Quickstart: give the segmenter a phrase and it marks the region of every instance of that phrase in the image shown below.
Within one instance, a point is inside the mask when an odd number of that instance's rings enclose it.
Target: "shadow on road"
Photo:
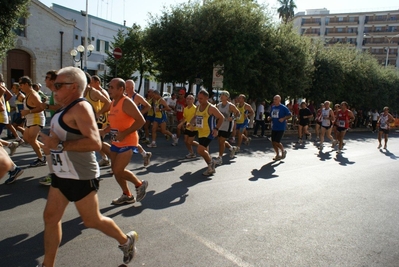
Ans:
[[[385,149],[385,152],[383,149],[379,149],[380,152],[386,156],[391,158],[392,159],[396,160],[398,157],[399,159],[399,157],[392,153],[387,149]]]
[[[337,154],[336,156],[337,157],[333,159],[338,162],[339,162],[339,165],[346,166],[355,164],[355,162],[353,161],[349,161],[349,159],[345,157],[341,154]]]
[[[255,169],[254,168],[251,172],[251,174],[254,175],[247,180],[253,181],[257,181],[259,179],[270,179],[279,177],[279,175],[273,174],[276,170],[274,169],[282,163],[284,163],[281,161],[274,161],[267,163],[268,164],[262,166],[259,170]]]
[[[151,191],[147,192],[147,196],[143,201],[141,206],[134,206],[137,208],[133,208],[131,204],[127,205],[125,209],[119,210],[117,212],[110,214],[105,215],[109,217],[114,217],[120,215],[125,217],[129,217],[134,216],[139,214],[145,209],[150,209],[157,210],[169,208],[174,206],[183,204],[188,196],[189,188],[203,182],[210,181],[212,180],[211,177],[206,177],[202,175],[203,169],[202,169],[193,173],[191,172],[187,172],[180,177],[181,181],[177,182],[173,184],[167,189],[161,192],[157,193],[155,191]],[[100,210],[103,214],[120,206],[110,206]]]

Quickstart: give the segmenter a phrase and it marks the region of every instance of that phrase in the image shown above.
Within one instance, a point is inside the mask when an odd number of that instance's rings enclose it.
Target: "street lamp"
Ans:
[[[391,36],[389,39],[387,36],[388,42],[388,47],[385,49],[387,50],[386,57],[385,66],[386,68],[388,64],[388,60],[389,52],[390,48],[389,45],[394,37],[399,37],[399,34],[395,34],[397,35]]]
[[[94,49],[94,46],[91,44],[89,44],[86,48],[82,45],[79,45],[76,49],[72,49],[70,52],[70,54],[75,62],[80,62],[80,67],[82,70],[82,59],[85,54],[89,57]],[[79,56],[77,60],[76,58],[78,55],[78,54],[79,52]]]

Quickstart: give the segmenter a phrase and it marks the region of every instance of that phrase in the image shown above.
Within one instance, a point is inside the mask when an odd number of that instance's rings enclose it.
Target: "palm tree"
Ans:
[[[284,23],[287,24],[294,16],[294,9],[298,8],[297,7],[293,0],[278,0],[278,1],[281,5],[277,10],[279,14],[279,18],[281,18]]]

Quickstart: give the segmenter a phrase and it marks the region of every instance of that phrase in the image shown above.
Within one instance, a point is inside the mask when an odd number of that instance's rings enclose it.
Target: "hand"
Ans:
[[[22,117],[26,116],[26,115],[31,113],[30,110],[21,110],[21,116],[24,116]]]
[[[215,127],[212,131],[213,138],[214,136],[215,138],[218,134],[218,131]]]
[[[279,122],[281,122],[281,123],[285,121],[285,118],[281,118],[280,117]]]
[[[50,131],[50,135],[46,135],[45,133],[41,132],[39,132],[39,135],[41,138],[42,143],[41,146],[45,151],[52,150],[56,150],[58,145],[60,141],[59,137],[51,130]]]

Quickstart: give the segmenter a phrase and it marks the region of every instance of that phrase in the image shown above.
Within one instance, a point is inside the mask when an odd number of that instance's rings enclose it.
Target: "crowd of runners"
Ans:
[[[165,101],[159,91],[150,89],[145,98],[136,92],[133,80],[112,79],[107,90],[101,87],[101,80],[97,75],[91,76],[77,68],[67,67],[57,71],[48,71],[45,78],[46,86],[52,92],[49,99],[41,92],[39,84],[34,84],[28,76],[21,77],[18,83],[14,83],[11,91],[7,89],[1,75],[0,98],[0,134],[5,128],[11,132],[16,141],[0,140],[0,178],[9,173],[5,184],[13,183],[25,171],[11,159],[20,144],[30,144],[38,158],[28,167],[48,166],[49,175],[39,180],[41,184],[51,186],[44,213],[45,229],[45,254],[43,266],[53,266],[60,241],[62,214],[69,202],[74,202],[86,226],[95,228],[116,239],[124,255],[124,263],[130,262],[134,255],[137,233],[133,231],[126,234],[109,218],[102,216],[99,212],[97,194],[101,166],[109,166],[121,190],[121,196],[112,200],[112,204],[117,205],[141,201],[146,195],[148,182],[140,179],[127,167],[134,152],[142,155],[144,167],[150,164],[152,153],[145,150],[141,143],[151,149],[157,149],[158,132],[171,140],[171,145],[176,146],[181,139],[187,150],[186,159],[201,157],[207,166],[202,175],[211,176],[216,172],[216,165],[223,165],[223,156],[227,149],[230,158],[234,158],[243,144],[248,145],[251,140],[248,131],[249,125],[254,122],[254,137],[259,137],[256,131],[261,130],[261,136],[265,137],[265,129],[270,125],[272,146],[275,152],[274,161],[283,160],[288,154],[281,141],[290,119],[298,127],[298,145],[302,145],[305,140],[311,140],[310,123],[315,122],[315,141],[321,151],[324,146],[325,137],[330,140],[332,148],[337,146],[337,153],[342,153],[345,134],[356,118],[345,101],[331,108],[329,100],[322,103],[318,109],[312,111],[305,102],[297,104],[297,113],[284,105],[279,95],[274,96],[269,108],[265,109],[265,101],[260,101],[257,106],[249,104],[245,95],[241,94],[232,100],[228,91],[221,91],[219,104],[211,104],[214,100],[204,88],[195,96],[183,89]],[[378,128],[378,148],[382,148],[382,138],[387,149],[389,126],[395,119],[384,106],[383,112],[372,115],[374,131]],[[213,158],[208,148],[213,139],[218,139],[218,156]],[[46,123],[45,111],[51,113],[50,133],[46,134],[42,131]],[[134,185],[135,197],[129,186],[129,182]],[[10,149],[8,154],[4,148]]]

